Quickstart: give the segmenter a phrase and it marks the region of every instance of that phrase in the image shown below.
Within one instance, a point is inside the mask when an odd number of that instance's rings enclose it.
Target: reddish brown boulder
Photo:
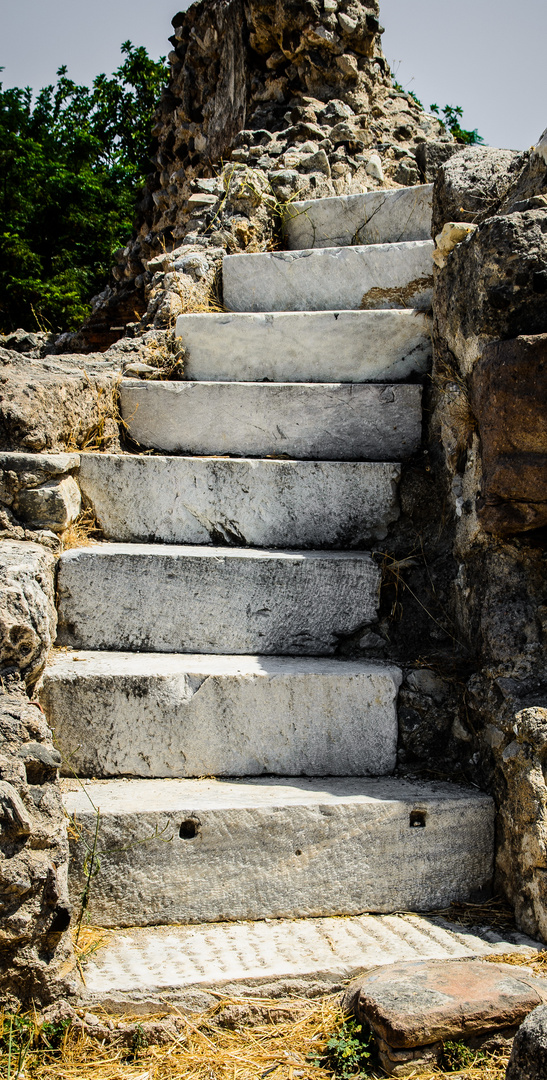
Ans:
[[[373,968],[360,980],[354,1006],[359,1019],[371,1027],[376,1036],[382,1066],[391,1075],[403,1076],[428,1062],[435,1063],[445,1040],[465,1041],[476,1047],[497,1034],[510,1038],[525,1017],[539,1005],[547,1002],[547,980],[532,974],[530,969],[472,959],[454,959],[401,963]]]
[[[472,376],[472,407],[478,422],[481,441],[483,477],[479,517],[484,530],[504,536],[547,525],[547,334],[522,336],[511,340],[493,342],[486,346]]]

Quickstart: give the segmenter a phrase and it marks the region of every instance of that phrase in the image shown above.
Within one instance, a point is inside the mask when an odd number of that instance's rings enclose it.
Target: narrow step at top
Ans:
[[[163,382],[123,379],[120,388],[121,411],[129,434],[138,444],[170,453],[197,455],[231,455],[262,458],[273,455],[290,458],[353,461],[399,461],[411,455],[419,447],[421,435],[421,386],[405,384],[327,384],[204,382]]]
[[[235,654],[300,655],[332,655],[343,636],[354,634],[376,618],[379,597],[380,571],[368,554],[360,552],[289,552],[231,548],[128,544],[101,544],[67,551],[60,558],[58,581],[59,609],[58,644],[77,648],[125,651]]]
[[[171,544],[224,544],[240,546],[286,548],[363,548],[385,538],[389,526],[399,515],[397,488],[401,470],[398,464],[380,462],[314,461],[210,457],[123,455],[90,453],[80,455],[79,487],[109,540],[120,541],[164,542]]]
[[[304,311],[346,309],[350,310],[408,308],[429,309],[432,301],[433,268],[432,255],[434,246],[432,240],[403,243],[347,247],[332,247],[313,250],[281,251],[226,256],[223,260],[223,279],[224,303],[229,310],[243,312]]]
[[[542,950],[542,944],[514,931],[453,925],[437,917],[409,914],[401,915],[370,915],[144,928],[130,928],[105,934],[104,945],[87,960],[81,995],[86,1004],[114,1012],[163,1013],[166,1003],[196,1013],[218,1004],[218,996],[262,995],[272,997],[333,992],[368,968],[403,961],[490,956],[521,952],[524,958]]]
[[[430,319],[420,311],[408,310],[337,311],[246,313],[197,313],[181,315],[177,318],[176,331],[185,350],[184,372],[187,379],[212,381],[333,382],[387,382],[404,380],[429,370],[432,355]]]
[[[44,673],[40,699],[62,756],[81,777],[170,777],[290,775],[385,775],[395,769],[397,736],[396,697],[403,673],[397,667],[375,663],[297,658],[90,652],[67,653],[62,651],[53,654]]]
[[[91,837],[97,824],[93,806],[100,808],[98,848],[101,852],[101,872],[91,891],[89,915],[94,925],[113,926],[312,916],[435,909],[478,895],[489,887],[492,875],[494,807],[490,797],[449,784],[416,782],[394,779],[280,779],[229,782],[209,780],[139,780],[91,781],[65,795],[65,806]],[[85,877],[85,844],[72,843],[71,892],[75,899],[81,895]]]
[[[297,249],[365,244],[378,244],[431,239],[431,230],[433,185],[422,185],[407,188],[391,189],[288,203],[284,215],[284,227],[289,249]]]

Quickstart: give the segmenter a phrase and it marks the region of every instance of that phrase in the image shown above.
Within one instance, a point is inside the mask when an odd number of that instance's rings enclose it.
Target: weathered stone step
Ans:
[[[368,554],[360,552],[291,552],[211,547],[131,544],[100,544],[67,551],[60,558],[58,581],[59,613],[58,644],[77,648],[128,651],[233,654],[332,655],[342,637],[353,634],[376,618],[381,573]]]
[[[178,316],[176,328],[186,352],[184,367],[185,376],[191,380],[225,381],[320,382],[381,382],[400,381],[428,370],[431,360],[430,320],[424,313],[411,309],[403,310],[272,312],[266,313],[195,313]]]
[[[202,1011],[218,1003],[217,994],[255,996],[303,995],[333,992],[368,968],[404,961],[496,955],[521,952],[525,958],[541,950],[543,945],[517,932],[463,927],[436,917],[408,914],[318,918],[139,928],[105,932],[103,946],[86,960],[85,981],[79,992],[89,1006],[99,1006],[110,1012],[157,1013],[165,1010],[166,1002],[188,1011]]]
[[[433,185],[421,185],[412,187],[378,191],[288,203],[284,216],[284,228],[289,249],[298,249],[363,244],[380,244],[431,239],[432,199]]]
[[[353,775],[384,775],[395,769],[397,737],[396,697],[402,674],[397,667],[377,663],[293,658],[87,652],[67,653],[63,650],[53,654],[44,675],[40,699],[64,759],[79,776],[98,777],[130,776],[143,777],[259,776],[265,773],[296,776]]]
[[[92,507],[106,537],[111,540],[268,547],[303,548],[361,548],[385,538],[389,524],[398,518],[397,484],[400,476],[400,465],[381,462],[333,462],[203,457],[90,454],[81,454],[79,480],[84,497]]]
[[[245,254],[226,256],[223,260],[223,293],[225,306],[231,311],[242,312],[297,311],[349,309],[412,308],[429,309],[432,299],[432,241],[417,241],[404,243]]]
[[[77,817],[89,840],[96,828],[95,807],[100,809],[98,848],[101,853],[100,875],[92,888],[88,913],[93,925],[114,926],[351,914],[436,909],[454,900],[470,899],[489,888],[492,873],[494,808],[490,797],[446,783],[428,783],[394,779],[279,779],[247,781],[183,780],[138,780],[88,781],[65,795],[66,812]],[[86,845],[72,842],[71,888],[74,899],[81,897],[85,874]]]
[[[264,457],[271,455],[303,459],[396,461],[411,455],[419,446],[421,434],[421,386],[405,384],[325,384],[206,382],[150,382],[126,379],[120,385],[121,412],[130,436],[140,445],[172,453],[204,455],[229,454],[245,457]]]

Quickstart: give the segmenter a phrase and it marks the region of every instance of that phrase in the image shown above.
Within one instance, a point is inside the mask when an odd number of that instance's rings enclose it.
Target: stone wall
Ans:
[[[143,199],[136,240],[118,252],[113,284],[94,300],[94,311],[80,334],[67,336],[60,348],[84,350],[108,347],[130,323],[135,334],[151,327],[169,328],[179,312],[200,309],[219,301],[218,271],[222,254],[243,250],[263,250],[280,243],[281,205],[297,196],[310,198],[388,186],[409,185],[431,178],[432,170],[454,147],[452,136],[410,96],[393,88],[391,75],[381,48],[378,0],[307,0],[297,3],[268,0],[202,0],[173,18],[171,77],[159,107],[153,132],[157,141],[155,167]]]
[[[435,272],[435,356],[430,448],[451,523],[455,569],[450,605],[459,637],[469,645],[474,670],[467,677],[464,688],[471,738],[470,747],[481,783],[492,790],[498,803],[497,884],[514,905],[520,928],[547,940],[547,566],[545,548],[547,517],[547,426],[545,418],[547,352],[547,168],[542,152],[517,153],[472,147],[455,155],[440,171],[434,193],[434,233],[450,222],[465,222],[475,227],[443,258]]]
[[[68,853],[67,831],[58,778],[60,760],[40,706],[31,701],[33,687],[42,670],[57,627],[54,594],[55,555],[40,543],[4,540],[0,542],[0,942],[0,1004],[14,1009],[21,1000],[46,1003],[71,990],[69,978],[71,948],[68,933],[71,912],[67,887]]]

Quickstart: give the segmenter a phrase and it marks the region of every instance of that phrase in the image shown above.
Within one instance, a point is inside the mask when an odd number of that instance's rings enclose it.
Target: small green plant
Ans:
[[[319,1057],[313,1055],[313,1065],[332,1071],[334,1080],[355,1080],[359,1077],[363,1078],[367,1076],[367,1068],[373,1052],[373,1036],[370,1029],[366,1029],[353,1018],[346,1018],[340,1028],[327,1042],[324,1054]]]
[[[485,1054],[471,1049],[463,1042],[446,1041],[443,1045],[442,1058],[441,1065],[442,1069],[448,1072],[455,1072],[463,1068],[467,1068],[473,1066],[486,1062],[487,1058]]]
[[[459,106],[453,106],[445,105],[441,110],[437,104],[430,105],[430,111],[436,115],[445,129],[449,130],[457,142],[467,145],[479,145],[484,143],[483,139],[478,133],[477,129],[472,130],[462,129],[460,122],[463,116],[463,108]]]
[[[419,108],[423,109],[423,104],[417,96],[413,90],[407,91],[399,82],[394,79],[392,84],[394,89],[399,92],[405,94],[412,99]]]
[[[134,1034],[133,1032],[127,1060],[130,1062],[136,1062],[143,1050],[147,1049],[148,1041],[142,1025],[140,1023],[135,1026]]]
[[[34,1026],[29,1016],[20,1016],[16,1014],[3,1014],[0,1041],[0,1050],[6,1058],[6,1080],[18,1080],[22,1075],[26,1058],[33,1042],[34,1032]]]
[[[66,1034],[71,1025],[71,1020],[67,1018],[55,1023],[45,1022],[40,1029],[40,1040],[46,1044],[46,1048],[50,1050],[58,1050],[62,1044]]]

